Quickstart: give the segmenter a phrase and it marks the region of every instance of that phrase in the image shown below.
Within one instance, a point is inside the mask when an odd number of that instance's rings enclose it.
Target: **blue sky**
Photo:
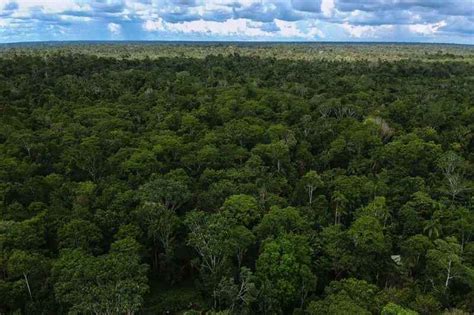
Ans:
[[[429,42],[463,43],[474,44],[474,0],[101,0],[0,0],[0,42],[67,40],[238,40],[261,41],[376,41]]]

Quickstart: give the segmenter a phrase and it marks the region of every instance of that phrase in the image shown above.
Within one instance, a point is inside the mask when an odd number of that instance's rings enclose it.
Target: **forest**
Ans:
[[[126,46],[98,45],[0,48],[0,314],[275,314],[320,315],[371,314],[394,315],[437,314],[465,315],[474,313],[474,61],[474,46],[362,46],[326,45],[322,48],[286,45],[251,46],[199,45]]]

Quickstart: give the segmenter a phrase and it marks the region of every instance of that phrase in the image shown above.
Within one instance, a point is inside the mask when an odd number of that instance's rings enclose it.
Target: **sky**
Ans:
[[[36,41],[93,40],[155,40],[228,41],[378,41],[401,42],[428,42],[474,44],[474,0],[0,0],[0,43]]]

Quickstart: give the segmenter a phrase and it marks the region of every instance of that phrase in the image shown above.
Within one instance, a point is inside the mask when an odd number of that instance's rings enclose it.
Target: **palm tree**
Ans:
[[[441,225],[439,218],[434,218],[432,215],[432,218],[426,222],[424,228],[423,227],[423,232],[427,234],[429,238],[435,239],[439,238],[440,233],[442,228]]]

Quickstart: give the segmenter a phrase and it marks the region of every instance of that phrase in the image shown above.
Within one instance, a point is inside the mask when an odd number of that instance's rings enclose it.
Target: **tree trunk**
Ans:
[[[26,274],[27,273],[23,273],[23,274],[26,284],[29,294],[31,300],[33,300],[31,290],[29,283],[28,278]]]
[[[444,291],[446,292],[448,287],[450,278],[451,268],[452,261],[450,260],[449,262],[447,271],[448,271],[445,283],[445,289]]]

